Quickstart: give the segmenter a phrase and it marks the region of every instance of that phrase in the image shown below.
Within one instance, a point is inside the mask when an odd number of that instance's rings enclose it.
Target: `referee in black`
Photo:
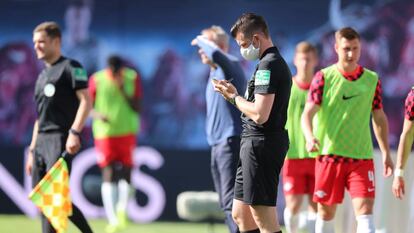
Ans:
[[[288,103],[290,95],[291,83],[291,73],[285,61],[279,53],[278,49],[273,44],[264,17],[251,13],[241,15],[232,28],[231,33],[240,47],[241,55],[248,60],[260,60],[248,85],[245,97],[239,96],[237,90],[229,81],[221,80],[215,83],[215,89],[221,93],[225,98],[236,106],[242,113],[242,124],[243,128],[241,140],[240,157],[236,176],[232,215],[241,232],[252,233],[281,233],[276,210],[278,179],[289,144],[288,136],[285,127]]]
[[[42,179],[47,172],[59,158],[65,150],[69,155],[65,157],[70,170],[72,157],[78,152],[81,146],[81,142],[80,133],[91,108],[91,101],[87,89],[87,76],[86,72],[78,62],[61,56],[61,31],[58,25],[54,22],[44,22],[37,26],[33,32],[33,37],[34,47],[37,57],[45,62],[46,67],[40,74],[37,80],[35,88],[35,99],[37,108],[38,118],[35,122],[32,139],[29,149],[29,155],[26,167],[26,172],[32,175],[33,187]],[[77,206],[73,204],[73,215],[68,218],[78,227],[81,232],[88,233],[92,232],[84,216]],[[56,232],[47,219],[42,214],[42,233],[48,233]]]

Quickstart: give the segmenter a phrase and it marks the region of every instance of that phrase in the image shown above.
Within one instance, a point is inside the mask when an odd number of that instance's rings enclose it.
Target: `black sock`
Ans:
[[[76,227],[83,233],[93,233],[93,232],[86,219],[83,214],[80,210],[76,205],[72,204],[73,214],[69,218]]]
[[[240,231],[240,233],[260,233],[260,230],[258,229],[253,229],[255,230],[244,231]]]

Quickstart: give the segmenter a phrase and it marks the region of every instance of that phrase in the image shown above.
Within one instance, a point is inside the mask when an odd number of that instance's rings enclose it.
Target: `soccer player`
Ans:
[[[345,188],[349,191],[357,221],[357,233],[374,232],[373,208],[375,195],[375,188],[373,154],[373,148],[369,124],[371,113],[374,132],[381,150],[384,169],[383,175],[387,177],[392,174],[393,164],[391,159],[388,141],[388,121],[382,107],[381,92],[381,83],[376,73],[360,66],[358,63],[361,51],[360,36],[354,29],[348,27],[338,30],[335,34],[335,50],[338,56],[338,62],[319,71],[312,81],[308,99],[302,117],[302,124],[308,151],[318,151],[315,167],[315,188],[313,200],[318,203],[318,215],[315,228],[317,233],[333,232],[333,220],[337,205],[342,202]],[[317,113],[317,123],[314,130],[312,120]]]
[[[309,195],[309,204],[307,220],[307,227],[309,232],[314,232],[316,216],[316,204],[312,201],[315,179],[315,160],[306,149],[306,141],[301,128],[301,117],[306,101],[310,84],[315,73],[315,69],[318,63],[318,57],[316,48],[308,42],[304,41],[297,44],[293,61],[296,68],[297,72],[293,79],[288,109],[288,115],[286,127],[288,131],[290,144],[283,169],[283,190],[285,195],[286,205],[284,212],[284,222],[288,233],[297,233],[298,227],[298,214],[304,197]]]
[[[70,171],[72,157],[80,150],[81,144],[81,131],[91,108],[91,100],[87,89],[88,79],[86,72],[78,62],[65,57],[61,55],[61,31],[58,25],[54,22],[45,22],[40,24],[34,29],[33,36],[34,48],[38,59],[43,60],[47,67],[40,73],[35,86],[35,98],[38,116],[34,126],[31,144],[29,147],[29,154],[26,166],[26,172],[32,175],[32,182],[34,186],[39,182],[59,158],[65,150],[69,155],[66,160]],[[68,218],[84,233],[92,232],[92,231],[81,211],[73,203],[73,215]],[[42,214],[42,232],[47,233],[56,232],[47,219]]]
[[[281,232],[276,209],[278,179],[289,144],[288,135],[285,129],[287,110],[291,86],[291,73],[286,63],[273,43],[269,33],[268,27],[263,17],[252,13],[246,13],[239,17],[230,32],[240,47],[241,55],[248,60],[260,60],[251,79],[248,83],[245,98],[239,95],[235,86],[225,80],[220,80],[214,83],[215,89],[242,112],[242,124],[243,128],[241,140],[240,158],[237,169],[232,214],[241,232],[256,233],[272,233]]]
[[[225,31],[219,26],[213,26],[203,30],[200,36],[192,41],[192,45],[197,45],[200,49],[199,51],[202,62],[210,66],[210,74],[206,89],[207,117],[206,124],[207,138],[211,148],[211,171],[216,192],[219,193],[220,205],[226,216],[225,221],[231,233],[239,232],[231,214],[234,191],[234,185],[237,163],[239,158],[241,125],[240,115],[237,109],[215,92],[212,84],[213,80],[230,80],[238,88],[243,88],[246,84],[246,80],[239,60],[227,53],[229,48],[229,37]]]
[[[141,96],[142,95],[140,80],[138,74],[132,69],[125,67],[121,58],[117,56],[110,56],[108,59],[108,68],[97,72],[90,78],[89,85],[89,90],[94,103],[94,109],[91,114],[94,118],[93,125],[93,134],[96,148],[98,152],[98,164],[101,169],[103,180],[101,191],[104,208],[109,222],[106,231],[109,233],[117,231],[126,227],[127,221],[127,215],[126,211],[130,188],[130,182],[131,172],[133,165],[132,153],[136,145],[136,137],[139,126],[139,119]]]
[[[411,150],[414,138],[414,123],[413,125],[414,117],[414,87],[408,94],[405,101],[405,116],[403,128],[400,138],[397,155],[397,159],[395,168],[395,172],[393,181],[392,190],[396,198],[403,199],[405,192],[404,169],[406,163]]]

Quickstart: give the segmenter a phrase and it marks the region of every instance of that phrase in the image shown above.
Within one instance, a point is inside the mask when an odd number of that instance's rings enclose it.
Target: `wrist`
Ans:
[[[397,168],[396,170],[395,168],[394,176],[397,177],[403,177],[404,175],[404,170],[399,168]]]
[[[230,97],[228,100],[232,105],[237,106],[236,103],[236,97],[239,96],[237,93],[231,96]]]
[[[76,129],[71,128],[70,130],[69,128],[69,134],[72,134],[76,136],[80,137],[81,135],[80,131],[74,130]]]

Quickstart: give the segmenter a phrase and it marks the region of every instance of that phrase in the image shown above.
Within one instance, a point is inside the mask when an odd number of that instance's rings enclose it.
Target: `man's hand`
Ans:
[[[31,149],[29,149],[28,153],[28,157],[26,162],[25,169],[27,175],[31,176],[32,172],[33,160],[33,150]]]
[[[223,97],[227,100],[229,100],[236,97],[238,94],[236,87],[232,84],[226,80],[214,80],[213,78],[212,82],[214,87],[214,90],[222,94]]]
[[[384,167],[383,176],[386,177],[390,177],[393,173],[393,167],[394,167],[392,159],[390,154],[387,154],[383,155],[383,169]]]
[[[405,185],[404,178],[400,176],[394,176],[392,187],[392,191],[395,197],[401,200],[402,200],[405,194]]]
[[[71,133],[69,133],[66,143],[66,150],[69,154],[73,155],[77,153],[80,149],[81,148],[80,139],[78,135],[75,135]]]
[[[310,138],[312,139],[306,140],[306,148],[308,152],[315,152],[319,151],[319,148],[320,144],[319,140],[315,138]]]

